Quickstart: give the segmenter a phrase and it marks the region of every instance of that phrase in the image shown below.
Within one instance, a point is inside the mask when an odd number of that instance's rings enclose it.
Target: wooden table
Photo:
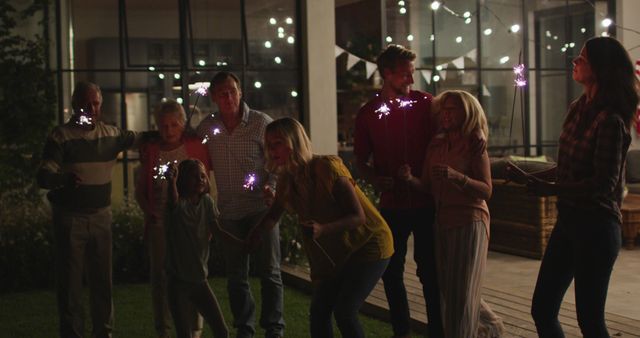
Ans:
[[[637,234],[640,227],[640,195],[636,194],[628,194],[623,201],[621,209],[623,222],[622,227],[622,231],[625,248],[630,250],[634,248]]]

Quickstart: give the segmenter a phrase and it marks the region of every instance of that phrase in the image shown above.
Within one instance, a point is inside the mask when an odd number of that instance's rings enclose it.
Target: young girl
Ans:
[[[486,263],[489,238],[489,212],[486,202],[491,196],[492,189],[489,159],[486,148],[488,132],[486,118],[482,108],[476,98],[468,92],[460,91],[445,91],[435,99],[440,131],[431,142],[427,150],[421,181],[411,175],[410,167],[402,167],[399,175],[419,187],[428,188],[434,197],[436,204],[436,258],[441,296],[441,304],[444,334],[444,338],[475,337],[500,337],[504,330],[502,322],[481,298],[481,290]]]
[[[303,233],[304,248],[309,259],[314,290],[310,310],[310,337],[333,338],[332,313],[343,337],[357,338],[365,337],[358,319],[359,309],[385,270],[393,251],[393,245],[390,229],[376,209],[354,182],[348,170],[337,156],[320,156],[312,154],[310,142],[301,124],[292,118],[282,118],[271,123],[266,127],[265,138],[267,150],[266,168],[278,174],[277,190],[275,200],[263,221],[254,228],[249,237],[249,245],[257,241],[261,234],[274,227],[285,209],[296,213],[306,229]]]
[[[153,314],[156,333],[159,338],[166,338],[170,336],[171,326],[171,320],[167,300],[166,276],[164,267],[165,259],[165,231],[163,223],[163,216],[167,198],[167,180],[158,179],[156,168],[160,165],[182,161],[188,158],[196,158],[202,161],[209,170],[209,156],[206,146],[202,144],[201,139],[185,135],[186,114],[182,106],[174,100],[169,99],[159,104],[153,113],[160,137],[159,141],[150,142],[143,145],[140,150],[141,158],[141,170],[138,174],[135,189],[135,197],[144,213],[145,221],[145,239],[148,249],[150,260],[150,278]],[[202,318],[194,311],[190,316],[193,329],[192,338],[200,337],[202,326]]]
[[[209,182],[205,166],[198,159],[188,159],[181,162],[178,167],[170,165],[166,175],[169,185],[167,207],[165,213],[165,225],[167,242],[166,269],[169,308],[173,317],[178,338],[189,338],[193,330],[191,314],[194,307],[211,327],[215,337],[228,337],[229,333],[217,300],[206,280],[208,272],[207,265],[209,254],[209,241],[214,230],[219,230],[215,203],[209,194]],[[222,230],[215,233],[225,234]]]

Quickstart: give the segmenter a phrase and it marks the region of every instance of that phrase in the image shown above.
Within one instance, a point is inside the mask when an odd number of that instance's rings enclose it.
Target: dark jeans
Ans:
[[[355,262],[347,263],[335,277],[322,281],[315,285],[310,310],[310,332],[312,338],[333,338],[331,316],[332,312],[342,337],[356,338],[365,337],[358,318],[358,313],[362,305],[386,269],[389,259],[384,259],[371,262]]]
[[[437,282],[434,239],[434,209],[430,208],[398,210],[382,209],[381,213],[392,230],[394,245],[394,253],[382,278],[384,282],[385,293],[389,304],[391,321],[394,335],[401,336],[409,334],[410,330],[410,316],[406,290],[404,282],[404,269],[408,238],[413,232],[414,240],[414,257],[417,267],[416,274],[423,286],[423,295],[425,299],[427,309],[429,338],[443,337],[442,320],[440,306],[440,291]]]
[[[550,238],[540,269],[532,303],[532,314],[539,336],[544,338],[551,337],[565,337],[557,317],[564,295],[572,280],[575,279],[575,298],[578,323],[584,337],[609,337],[604,318],[604,312],[610,275],[621,245],[621,232],[619,219],[600,211],[587,211],[560,206],[558,220]]]

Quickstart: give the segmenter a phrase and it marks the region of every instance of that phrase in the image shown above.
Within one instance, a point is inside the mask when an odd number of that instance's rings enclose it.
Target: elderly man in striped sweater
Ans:
[[[66,124],[55,127],[47,139],[37,177],[39,187],[50,190],[47,196],[52,204],[55,242],[59,328],[60,337],[83,337],[82,292],[83,269],[86,268],[90,290],[91,315],[93,326],[92,337],[111,337],[113,322],[112,279],[112,257],[111,173],[118,154],[137,145],[140,139],[139,134],[108,125],[99,120],[102,97],[100,88],[92,83],[82,82],[77,84],[72,97],[73,115]]]

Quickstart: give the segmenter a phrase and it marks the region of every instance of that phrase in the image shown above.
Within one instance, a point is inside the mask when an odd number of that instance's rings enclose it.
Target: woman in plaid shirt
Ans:
[[[573,79],[584,87],[584,93],[571,104],[560,136],[557,168],[529,175],[514,166],[508,167],[512,177],[520,182],[526,182],[530,191],[542,196],[557,195],[558,221],[551,235],[540,269],[532,303],[532,314],[540,337],[564,337],[558,318],[561,301],[571,282],[575,279],[575,299],[578,322],[584,337],[609,337],[604,318],[604,311],[610,275],[621,245],[621,218],[620,207],[623,191],[625,158],[631,140],[630,127],[638,102],[638,84],[630,58],[622,45],[615,39],[608,37],[596,37],[587,41],[579,54],[573,61]]]

